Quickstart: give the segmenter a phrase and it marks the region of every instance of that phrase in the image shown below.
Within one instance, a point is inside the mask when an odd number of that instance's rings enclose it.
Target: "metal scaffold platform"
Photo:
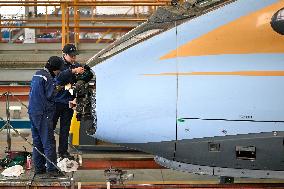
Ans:
[[[48,177],[34,175],[33,171],[26,171],[24,175],[23,173],[20,177],[5,177],[1,175],[0,178],[0,188],[48,188],[52,187],[65,188],[74,188],[75,186],[74,180],[72,176],[74,174],[71,174],[65,177],[52,178]]]

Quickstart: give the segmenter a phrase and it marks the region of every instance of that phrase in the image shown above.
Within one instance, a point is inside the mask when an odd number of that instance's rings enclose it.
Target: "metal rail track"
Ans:
[[[156,189],[162,189],[177,188],[198,189],[220,189],[224,188],[237,189],[283,189],[284,185],[282,184],[256,184],[252,183],[254,184],[127,184],[111,185],[111,188],[120,188],[118,189],[124,188],[139,189],[137,188]],[[61,189],[72,188],[69,184],[65,184],[64,186],[60,186],[57,181],[56,181],[47,186],[39,183],[40,182],[35,182],[35,183],[29,186],[25,185],[21,185],[13,186],[13,188],[21,189],[34,188],[40,189],[41,188],[56,188]],[[75,187],[73,186],[73,188],[88,189],[104,189],[106,188],[106,184],[99,184],[79,183],[81,184],[75,183]],[[12,187],[10,186],[0,186],[1,189],[9,189]]]
[[[283,189],[284,185],[282,184],[126,184],[124,185],[112,185],[111,188],[138,188],[157,189],[181,188],[194,189],[219,189],[223,188],[240,189]],[[82,184],[81,189],[102,189],[107,187],[104,185],[87,185],[89,186],[83,185]]]
[[[118,160],[114,160],[98,159],[84,158],[82,167],[80,167],[80,170],[93,170],[91,169],[100,170],[105,170],[111,167],[113,167],[121,169],[166,169],[166,168],[159,165],[155,162],[153,158],[130,159],[128,159],[123,160],[123,159]]]

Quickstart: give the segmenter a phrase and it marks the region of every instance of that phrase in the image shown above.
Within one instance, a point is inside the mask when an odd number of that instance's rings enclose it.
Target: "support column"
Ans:
[[[69,17],[70,8],[69,6],[66,10],[66,43],[70,43],[70,30],[69,23],[69,19],[70,15]]]
[[[38,15],[38,13],[37,8],[39,7],[35,6],[34,7],[34,17],[37,17]],[[36,2],[38,1],[36,0],[35,0],[35,4],[38,4]]]
[[[38,16],[37,15],[37,6],[25,6],[25,15],[29,18]],[[25,2],[28,2],[33,0],[25,0]],[[35,4],[34,2],[35,5],[37,0],[35,0]]]
[[[75,5],[78,3],[78,0],[74,0],[74,5],[75,3],[74,10],[74,43],[78,50],[79,38],[79,31],[80,33],[79,27],[79,23],[80,15],[79,11],[78,6]]]
[[[66,3],[61,3],[62,19],[61,17],[62,21],[62,50],[63,48],[66,43],[66,7],[67,7]]]
[[[2,42],[2,29],[0,28],[0,42]],[[2,18],[2,15],[0,13],[0,27],[1,27],[2,23],[2,19],[1,21]]]

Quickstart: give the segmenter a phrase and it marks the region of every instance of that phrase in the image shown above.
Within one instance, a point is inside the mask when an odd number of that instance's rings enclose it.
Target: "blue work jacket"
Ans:
[[[54,79],[46,68],[43,69],[38,71],[37,71],[33,77],[31,82],[31,86],[29,96],[29,102],[28,113],[34,115],[42,115],[47,113],[48,112],[54,112],[55,110],[55,104],[54,100],[56,91],[55,90],[55,81]]]
[[[73,74],[71,70],[78,67],[79,67],[83,66],[77,62],[76,62],[73,64],[72,64],[68,62],[63,58],[64,62],[64,66],[63,66],[59,75],[57,76],[56,81],[57,85],[59,85],[63,86],[70,83],[72,86],[75,82],[76,84],[76,78],[75,74]],[[65,104],[69,104],[69,101],[72,101],[74,98],[70,93],[67,89],[66,91],[63,87],[57,94],[55,98],[55,102],[57,102]]]

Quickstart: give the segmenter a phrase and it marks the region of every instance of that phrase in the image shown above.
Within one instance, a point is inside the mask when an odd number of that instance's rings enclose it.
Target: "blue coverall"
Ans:
[[[70,93],[69,91],[62,89],[57,94],[55,98],[56,105],[56,109],[55,114],[53,120],[53,126],[55,130],[59,117],[60,117],[60,130],[59,141],[58,152],[59,156],[63,156],[67,154],[69,154],[68,151],[68,140],[71,121],[73,114],[73,109],[69,108],[69,101],[75,100],[74,99],[74,98]],[[74,75],[71,70],[72,69],[82,66],[78,63],[71,64],[63,59],[64,61],[64,65],[62,69],[61,68],[61,72],[57,78],[57,84],[61,85],[65,85],[69,83],[73,85],[76,81],[75,73]],[[64,79],[64,83],[62,82]]]
[[[38,71],[33,77],[31,83],[31,87],[29,97],[29,105],[28,110],[29,116],[31,123],[31,128],[33,140],[33,144],[41,153],[45,154],[47,158],[56,164],[56,145],[54,136],[53,123],[53,118],[55,110],[55,104],[54,100],[55,96],[55,81],[54,79],[46,68]],[[48,173],[57,169],[41,155],[33,148],[33,159],[36,173],[48,171]],[[44,167],[47,162],[47,168]]]

